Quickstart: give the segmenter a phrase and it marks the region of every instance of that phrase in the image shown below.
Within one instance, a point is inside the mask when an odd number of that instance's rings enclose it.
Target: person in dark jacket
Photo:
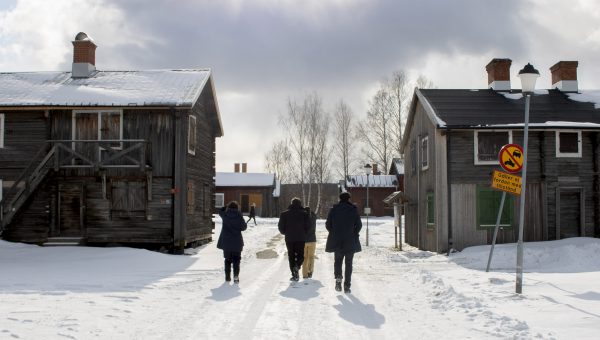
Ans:
[[[304,279],[311,278],[313,273],[314,268],[314,264],[316,245],[316,221],[317,217],[315,213],[311,211],[309,207],[306,207],[305,209],[309,216],[309,228],[306,237],[304,248],[304,261],[302,265],[302,273]]]
[[[255,217],[256,216],[255,205],[257,204],[253,203],[252,203],[250,207],[249,215],[248,216],[248,220],[245,222],[247,223],[251,221],[253,218],[255,226],[257,225]]]
[[[341,282],[344,277],[344,292],[350,293],[353,258],[355,253],[362,250],[359,239],[359,234],[362,224],[358,210],[356,206],[350,202],[350,193],[344,192],[339,195],[340,201],[330,209],[326,222],[326,228],[329,232],[326,244],[326,252],[334,252],[334,274],[336,281],[335,289],[341,292]],[[344,276],[342,276],[342,262],[345,262]]]
[[[280,233],[285,235],[285,240],[288,253],[289,266],[292,274],[291,281],[299,281],[299,270],[304,260],[304,245],[306,237],[306,234],[309,228],[309,219],[308,215],[302,206],[300,198],[293,198],[290,205],[286,211],[282,212],[279,219],[278,226]]]
[[[244,244],[242,235],[242,231],[246,230],[247,225],[240,211],[239,212],[237,202],[233,201],[227,204],[227,206],[220,209],[219,214],[222,219],[222,227],[216,247],[223,250],[225,269],[225,279],[227,282],[231,281],[231,269],[233,264],[234,283],[239,283],[239,278],[241,255]]]

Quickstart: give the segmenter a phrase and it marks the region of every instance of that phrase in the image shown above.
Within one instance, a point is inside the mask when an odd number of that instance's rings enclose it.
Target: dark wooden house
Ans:
[[[7,240],[42,244],[53,240],[108,244],[148,245],[163,246],[179,251],[187,245],[211,240],[213,231],[212,212],[214,197],[215,138],[223,133],[210,69],[133,71],[98,71],[95,66],[95,43],[84,33],[78,33],[73,42],[74,54],[72,72],[33,72],[0,74],[0,177],[2,184],[1,237]]]
[[[248,173],[246,163],[242,163],[240,168],[240,164],[236,163],[234,167],[235,172],[216,172],[215,208],[219,208],[231,201],[235,201],[239,202],[241,213],[248,214],[250,210],[250,206],[254,204],[256,215],[263,217],[271,217],[276,216],[276,198],[278,195],[275,175],[267,173]]]
[[[368,205],[371,209],[370,216],[394,216],[393,206],[385,203],[384,201],[388,196],[397,191],[399,184],[395,175],[386,175],[376,174],[374,175],[348,175],[343,184],[343,189],[351,194],[351,201],[355,203],[359,209],[361,216],[365,214],[364,208],[367,207],[367,195],[369,203]],[[378,173],[375,166],[374,173]]]
[[[398,184],[398,190],[403,192],[404,188],[404,160],[400,158],[393,158],[390,167],[388,174],[396,176],[396,177]]]
[[[494,59],[487,66],[489,88],[478,90],[440,89],[416,89],[413,98],[402,143],[402,149],[406,163],[404,189],[409,201],[405,207],[406,242],[422,249],[439,252],[454,248],[460,250],[468,246],[490,244],[502,193],[490,188],[493,169],[499,170],[498,153],[502,146],[509,143],[523,144],[524,99],[519,90],[510,89],[510,59]],[[538,90],[531,97],[528,149],[524,241],[539,241],[581,236],[599,236],[600,214],[600,110],[594,102],[593,92],[578,92],[576,62],[562,61],[551,67],[553,87],[549,90]],[[519,198],[508,194],[497,242],[504,243],[517,241]]]

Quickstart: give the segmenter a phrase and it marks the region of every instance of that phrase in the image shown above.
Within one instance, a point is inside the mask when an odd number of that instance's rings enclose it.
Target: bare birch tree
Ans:
[[[336,157],[339,163],[339,167],[336,169],[339,176],[345,179],[349,174],[352,158],[352,147],[353,145],[352,130],[354,118],[354,114],[348,105],[341,99],[336,106],[334,112],[334,142]]]
[[[409,86],[410,86],[408,78],[404,71],[400,70],[393,73],[390,81],[387,82],[387,86],[394,103],[394,109],[391,115],[393,124],[392,125],[391,132],[396,156],[401,156],[400,151],[400,145],[402,140],[404,124],[405,124],[404,114],[411,99],[410,97],[411,93]]]
[[[290,168],[291,152],[288,146],[288,142],[285,140],[281,140],[275,143],[274,143],[271,149],[265,156],[265,163],[266,171],[269,172],[274,173],[281,183],[289,183],[292,176],[290,172]]]

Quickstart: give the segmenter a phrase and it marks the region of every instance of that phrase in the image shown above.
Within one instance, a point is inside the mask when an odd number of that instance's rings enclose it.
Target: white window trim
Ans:
[[[582,156],[582,135],[581,130],[556,130],[555,133],[555,143],[556,157],[559,158],[564,158],[568,157],[575,158],[581,158]],[[560,152],[560,133],[577,133],[578,137],[578,152],[574,153],[568,153]]]
[[[123,138],[123,124],[124,126],[123,117],[123,110],[115,109],[117,110],[73,110],[72,119],[72,140],[76,140],[76,115],[80,113],[96,113],[98,121],[97,128],[98,129],[97,134],[97,140],[101,140],[101,113],[118,113],[120,117],[119,135],[119,139],[122,140]],[[124,143],[120,143],[120,147],[112,147],[116,150],[122,149]],[[75,148],[75,144],[73,141],[73,149]]]
[[[498,165],[500,161],[496,160],[488,161],[480,161],[478,157],[478,133],[481,132],[508,132],[508,141],[507,145],[513,143],[513,137],[512,130],[503,129],[501,130],[491,130],[487,129],[485,130],[474,130],[474,164],[477,165]]]
[[[216,208],[220,208],[224,206],[225,206],[224,197],[224,193],[215,193],[215,206]],[[218,201],[217,197],[221,197],[222,205],[218,205]]]
[[[197,142],[197,121],[196,116],[192,115],[189,115],[188,124],[188,131],[187,150],[189,154],[194,155],[195,155],[195,149]],[[193,126],[194,126],[195,131],[194,137],[195,135],[196,140],[194,144],[194,149],[191,148],[190,141],[190,129],[192,126],[192,121],[194,122]]]
[[[5,127],[5,114],[1,113],[3,114],[0,114],[0,148],[4,148]]]
[[[421,139],[420,149],[421,153],[421,170],[427,170],[429,167],[429,141],[428,136],[426,136]],[[426,142],[427,147],[425,151],[425,155],[423,155],[423,143]],[[426,164],[424,165],[422,160],[426,160]]]

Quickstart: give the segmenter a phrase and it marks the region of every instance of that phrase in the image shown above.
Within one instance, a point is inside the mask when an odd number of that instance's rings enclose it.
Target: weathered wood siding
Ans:
[[[215,132],[213,122],[210,117],[215,114],[212,101],[211,86],[206,86],[196,104],[189,113],[196,117],[196,137],[195,154],[187,153],[187,137],[185,147],[187,158],[186,173],[186,183],[193,182],[192,189],[195,193],[186,197],[194,200],[193,204],[187,201],[186,218],[186,242],[203,241],[211,241],[214,227],[212,220],[212,214],[215,202],[214,194],[215,190]],[[186,130],[189,126],[187,115],[185,120]],[[187,135],[191,132],[187,131]]]
[[[0,109],[0,113],[5,115],[4,147],[0,149],[0,179],[3,179],[3,183],[4,189],[8,189],[12,183],[29,164],[48,138],[48,121],[45,117],[43,111],[8,111]]]

